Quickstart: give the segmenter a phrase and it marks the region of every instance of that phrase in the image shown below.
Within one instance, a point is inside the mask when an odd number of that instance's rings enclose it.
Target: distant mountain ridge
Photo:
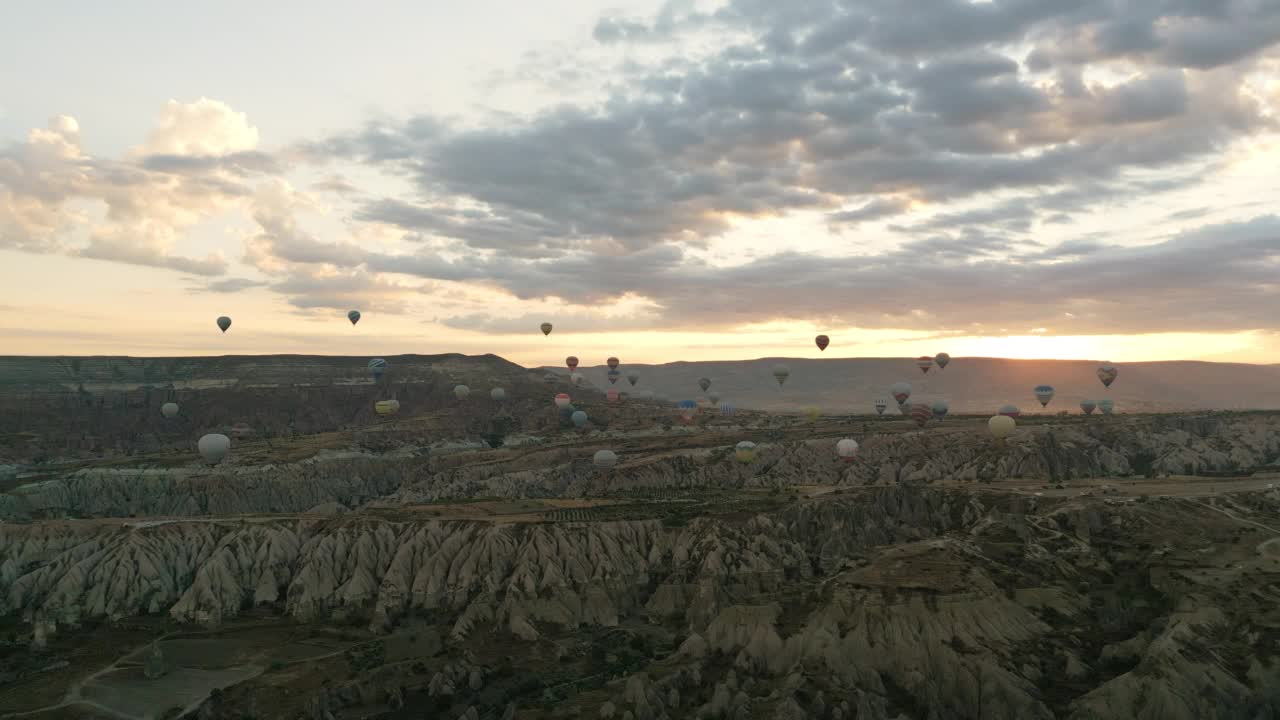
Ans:
[[[790,412],[814,406],[828,413],[872,413],[876,399],[887,399],[896,414],[888,387],[897,381],[908,381],[913,387],[912,401],[947,400],[952,413],[987,413],[1012,403],[1024,412],[1078,412],[1081,400],[1111,398],[1118,412],[1156,412],[1211,409],[1280,409],[1280,364],[1264,365],[1199,361],[1174,361],[1115,363],[1120,375],[1108,390],[1095,376],[1100,361],[1070,360],[1032,360],[955,356],[944,371],[935,366],[925,375],[916,368],[914,358],[797,358],[771,357],[739,361],[707,361],[660,364],[630,364],[623,356],[621,370],[638,372],[641,378],[634,390],[648,389],[674,400],[702,398],[697,381],[701,376],[712,379],[711,390],[742,408]],[[607,366],[580,366],[578,371],[596,387],[608,387]],[[1049,405],[1042,409],[1031,390],[1038,384],[1052,385],[1057,393]],[[772,368],[779,363],[788,365],[792,374],[780,389],[772,376]],[[632,389],[624,378],[616,385],[625,390]],[[566,367],[550,368],[567,374]]]

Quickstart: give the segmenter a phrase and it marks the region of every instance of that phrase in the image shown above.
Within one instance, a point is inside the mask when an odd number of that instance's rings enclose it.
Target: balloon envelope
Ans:
[[[1048,385],[1039,385],[1034,388],[1034,394],[1043,407],[1047,405],[1052,399],[1054,397],[1055,391],[1053,387]]]
[[[731,403],[725,402],[720,407],[720,411],[721,415],[726,417],[733,416],[735,411],[734,407]]]
[[[579,359],[575,356],[570,356],[566,358],[566,365],[571,371],[576,369],[579,363]]]
[[[468,386],[459,384],[461,385],[456,385],[453,391],[457,399],[464,399],[469,396],[470,390]]]
[[[1016,422],[1012,417],[1005,415],[997,415],[990,418],[988,422],[988,428],[991,434],[998,439],[1002,439],[1011,435],[1016,427]]]
[[[888,406],[887,400],[880,399],[875,402],[875,409],[878,415],[883,415]]]
[[[385,359],[377,358],[369,361],[368,368],[376,380],[383,376],[383,375],[389,367],[389,365]]]
[[[930,407],[923,403],[917,403],[912,406],[910,413],[911,419],[920,427],[924,427],[932,417],[932,411]]]
[[[943,352],[937,354],[934,359],[934,361],[940,369],[944,369],[949,363],[951,358],[948,353]]]
[[[852,461],[858,452],[859,447],[856,441],[850,438],[845,438],[838,441],[836,445],[836,452],[839,457],[847,461]]]
[[[703,377],[698,380],[698,385],[705,393],[708,389],[712,383],[711,379]]]
[[[231,318],[226,316],[222,316],[217,318],[216,323],[223,333],[225,333],[232,323]]]
[[[593,458],[593,463],[596,468],[603,470],[608,470],[616,466],[618,459],[616,453],[610,450],[604,449],[596,452]]]
[[[1085,414],[1092,414],[1098,405],[1094,401],[1086,399],[1081,401],[1080,406],[1082,410]]]
[[[1015,418],[1020,415],[1020,411],[1016,406],[1010,405],[1003,405],[998,412],[999,415]]]
[[[933,358],[928,356],[921,356],[916,361],[917,366],[923,373],[927,373],[933,364]]]
[[[361,317],[361,313],[356,310],[350,310],[347,316],[351,324],[355,325],[359,321]]]
[[[543,379],[546,384],[552,384],[556,382],[558,378],[556,374],[548,372],[544,375]]]
[[[1114,411],[1114,402],[1110,399],[1104,399],[1098,402],[1098,407],[1104,414],[1109,415]]]
[[[571,400],[570,395],[563,393],[558,393],[554,399],[555,405],[559,408],[565,408],[570,404]]]
[[[583,379],[583,375],[577,372],[572,372],[570,375],[571,382],[575,385],[581,385]]]
[[[747,463],[751,462],[754,458],[756,450],[756,444],[750,441],[740,441],[735,447],[735,456],[741,462]]]
[[[718,403],[721,397],[719,393],[715,392],[710,392],[707,396],[709,400],[713,405]]]
[[[944,418],[949,413],[949,404],[944,400],[940,399],[934,401],[931,406],[932,413],[935,418],[940,419]]]
[[[1118,376],[1118,368],[1109,363],[1103,363],[1097,370],[1097,376],[1105,387],[1109,387]]]
[[[164,418],[172,418],[178,415],[179,411],[179,407],[176,403],[170,402],[166,402],[161,407],[161,413]]]
[[[383,400],[375,403],[375,412],[381,416],[388,416],[396,414],[398,412],[400,404],[395,400]]]
[[[505,390],[502,388],[493,388],[490,393],[491,399],[495,401],[501,401],[505,400],[506,396]]]
[[[231,443],[230,438],[222,434],[206,434],[198,440],[198,451],[207,464],[216,464],[222,461],[228,454]]]
[[[588,416],[587,413],[581,410],[577,410],[572,414],[570,419],[576,427],[580,428],[584,427],[588,420]]]
[[[910,396],[912,391],[911,384],[901,381],[890,386],[890,395],[900,404],[906,401]]]
[[[828,336],[824,334],[821,334],[815,337],[815,343],[820,351],[824,351],[829,344],[830,341]]]
[[[553,328],[552,324],[548,322],[545,322],[540,325],[540,328],[544,336],[549,335]]]
[[[621,375],[620,371],[615,369],[611,369],[607,371],[607,378],[610,384],[615,384]]]
[[[609,357],[607,360],[608,367],[612,370],[616,370],[620,363],[619,359],[616,357]]]
[[[606,397],[609,402],[617,402],[620,397],[620,392],[616,389],[611,388],[606,392]]]
[[[634,372],[627,373],[627,379],[631,386],[635,386],[639,379],[639,374]]]
[[[788,366],[783,364],[779,364],[774,366],[772,373],[780,386],[783,385],[790,375],[790,370]]]

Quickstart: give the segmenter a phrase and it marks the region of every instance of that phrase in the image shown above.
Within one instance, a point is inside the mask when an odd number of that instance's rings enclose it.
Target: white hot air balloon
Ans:
[[[888,406],[888,402],[883,399],[879,399],[875,401],[875,410],[878,415],[883,415]]]
[[[582,374],[575,371],[570,374],[570,379],[574,386],[580,386],[584,378]]]
[[[1052,386],[1046,385],[1037,385],[1033,391],[1037,399],[1044,408],[1051,401],[1055,394],[1055,390]]]
[[[166,402],[161,407],[161,413],[164,418],[172,418],[177,416],[179,412],[179,407],[176,403],[170,402]]]
[[[215,465],[224,460],[228,453],[231,445],[231,440],[224,434],[206,434],[199,439],[197,448],[204,461],[210,465]]]
[[[614,451],[606,449],[602,449],[595,453],[593,459],[593,465],[598,469],[605,471],[611,470],[618,463],[618,457]]]
[[[900,405],[910,398],[912,391],[911,384],[904,381],[900,381],[890,386],[890,394]]]
[[[856,457],[859,447],[855,439],[845,438],[838,441],[836,445],[836,452],[838,456],[846,462],[850,462]]]
[[[945,418],[949,411],[949,404],[944,399],[938,399],[933,402],[931,406],[931,410],[934,417],[939,420]]]
[[[1010,436],[1014,431],[1016,427],[1016,421],[1011,417],[1007,415],[997,415],[990,418],[988,422],[988,428],[991,434],[997,439],[1002,440]]]
[[[506,396],[505,389],[498,387],[491,389],[490,395],[492,400],[499,402],[505,400]]]
[[[570,396],[564,393],[560,393],[555,396],[554,401],[557,408],[562,409],[566,407],[570,404],[571,400]]]

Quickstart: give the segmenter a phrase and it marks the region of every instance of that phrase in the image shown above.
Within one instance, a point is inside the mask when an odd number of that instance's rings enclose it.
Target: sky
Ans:
[[[338,2],[104,2],[28,3],[7,12],[0,39],[10,61],[0,72],[0,354],[132,355],[494,353],[526,365],[558,364],[570,353],[592,366],[612,354],[637,363],[768,357],[966,355],[1130,361],[1190,359],[1280,363],[1280,22],[1276,0],[716,0],[628,0],[620,2],[474,0],[461,5],[387,0],[364,7]],[[812,343],[818,332],[832,337],[825,353]],[[234,319],[225,335],[214,324],[221,314]]]

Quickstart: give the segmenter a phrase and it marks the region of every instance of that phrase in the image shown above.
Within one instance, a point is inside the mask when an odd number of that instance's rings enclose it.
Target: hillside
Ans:
[[[647,389],[676,400],[701,396],[697,381],[701,376],[713,379],[711,390],[739,407],[784,412],[815,406],[829,413],[870,413],[877,398],[890,399],[888,386],[903,379],[913,385],[913,400],[947,399],[952,413],[991,413],[1005,403],[1015,404],[1024,412],[1041,411],[1031,389],[1040,384],[1054,385],[1057,394],[1045,412],[1078,411],[1081,399],[1112,398],[1118,412],[1164,412],[1211,409],[1280,409],[1280,366],[1190,361],[1119,363],[1120,376],[1107,390],[1094,375],[1099,362],[1066,360],[1020,360],[996,358],[954,358],[944,371],[935,367],[923,376],[909,358],[835,358],[831,359],[765,358],[743,361],[683,362],[655,365],[625,363],[620,369],[641,374],[636,390]],[[607,387],[607,367],[582,365],[577,370],[596,387]],[[787,363],[792,373],[781,389],[771,375],[774,364]],[[617,384],[627,390],[629,386],[624,378]]]

